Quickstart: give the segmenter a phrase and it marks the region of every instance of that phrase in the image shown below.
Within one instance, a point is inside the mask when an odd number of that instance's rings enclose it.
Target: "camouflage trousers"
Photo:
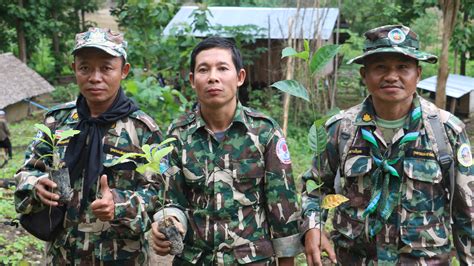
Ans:
[[[212,253],[207,253],[209,254],[203,254],[198,261],[194,264],[184,260],[177,256],[175,256],[173,262],[173,266],[185,266],[204,265],[208,266],[213,265],[241,265],[235,260],[237,259],[230,257],[232,256],[227,257],[223,264],[216,261],[216,260],[212,258],[214,257]],[[274,257],[270,257],[270,258],[264,260],[251,263],[244,265],[261,266],[272,266],[276,265],[276,262]]]
[[[338,233],[334,233],[332,238],[335,243],[335,249],[338,265],[365,265],[369,266],[376,265],[420,265],[433,266],[450,265],[450,253],[440,254],[430,257],[418,257],[408,253],[400,253],[398,245],[391,245],[379,244],[374,240],[369,242],[361,240],[360,238],[353,240],[347,238]]]

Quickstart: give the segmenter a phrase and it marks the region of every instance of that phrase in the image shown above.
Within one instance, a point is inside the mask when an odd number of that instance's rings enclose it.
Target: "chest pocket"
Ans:
[[[436,211],[443,207],[446,200],[442,182],[442,174],[440,166],[436,160],[422,158],[408,157],[404,159],[403,165],[403,169],[406,176],[406,193],[403,193],[403,198],[402,202],[403,206],[407,211],[422,212],[429,212]]]
[[[265,166],[264,161],[258,158],[253,158],[249,159],[244,159],[240,160],[232,161],[233,193],[233,199],[243,205],[251,205],[259,202],[260,196],[261,186],[260,186],[265,174]]]

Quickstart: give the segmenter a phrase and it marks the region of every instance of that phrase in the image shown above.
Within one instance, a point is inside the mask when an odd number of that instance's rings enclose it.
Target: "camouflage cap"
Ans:
[[[417,34],[404,25],[385,25],[365,32],[364,54],[363,54],[348,61],[348,64],[354,63],[363,64],[366,56],[378,53],[400,53],[420,61],[424,61],[428,63],[437,63],[437,56],[425,52],[419,51],[419,43]]]
[[[123,38],[123,34],[114,32],[107,28],[102,28],[90,27],[88,31],[76,34],[75,41],[75,46],[72,52],[73,55],[77,50],[87,47],[92,47],[100,49],[106,52],[111,55],[116,57],[123,56],[126,61],[127,57],[127,52],[126,54],[127,42]]]

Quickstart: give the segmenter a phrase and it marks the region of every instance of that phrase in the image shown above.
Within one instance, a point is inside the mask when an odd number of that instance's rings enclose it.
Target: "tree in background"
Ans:
[[[18,0],[14,1],[8,0],[0,0],[0,32],[5,33],[5,36],[0,37],[0,51],[5,52],[14,52],[23,62],[27,63],[31,58],[41,38],[46,38],[50,40],[51,49],[53,52],[56,74],[59,74],[61,69],[67,60],[69,52],[73,48],[69,46],[62,40],[69,40],[73,39],[75,34],[90,24],[80,19],[79,14],[85,12],[92,12],[98,9],[99,5],[104,0],[65,0],[61,1],[41,0]]]
[[[439,61],[439,65],[437,81],[436,90],[436,104],[439,108],[446,109],[446,85],[449,72],[448,58],[449,56],[449,45],[450,41],[456,22],[457,13],[459,9],[460,4],[460,0],[440,0],[440,4],[442,9],[443,15],[443,28],[442,49]]]

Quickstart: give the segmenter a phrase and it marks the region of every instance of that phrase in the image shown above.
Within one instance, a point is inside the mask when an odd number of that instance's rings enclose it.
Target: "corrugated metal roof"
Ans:
[[[46,80],[37,73],[22,62],[11,53],[7,53],[3,54],[0,54],[0,108],[4,108],[9,105],[16,103],[20,101],[46,93],[52,92],[55,89]]]
[[[446,95],[455,98],[459,98],[466,94],[471,92],[474,88],[474,78],[472,77],[465,76],[454,74],[449,74],[446,87]],[[416,87],[433,92],[436,92],[437,76],[433,76],[419,82]]]
[[[289,19],[295,19],[297,12],[297,8],[272,8],[250,7],[209,7],[212,16],[207,16],[211,26],[219,25],[226,26],[255,25],[268,30],[270,24],[270,39],[288,39],[288,31]],[[302,31],[304,39],[313,39],[318,21],[322,21],[319,25],[318,30],[323,40],[328,40],[333,32],[339,12],[338,8],[301,8],[298,13],[298,19],[293,28],[293,36],[300,37]],[[198,7],[195,6],[183,6],[177,13],[165,28],[163,34],[168,36],[172,27],[179,24],[191,25],[193,17],[189,15]],[[196,31],[192,34],[197,37],[203,37],[209,35],[207,32]],[[265,34],[266,39],[269,34]]]

